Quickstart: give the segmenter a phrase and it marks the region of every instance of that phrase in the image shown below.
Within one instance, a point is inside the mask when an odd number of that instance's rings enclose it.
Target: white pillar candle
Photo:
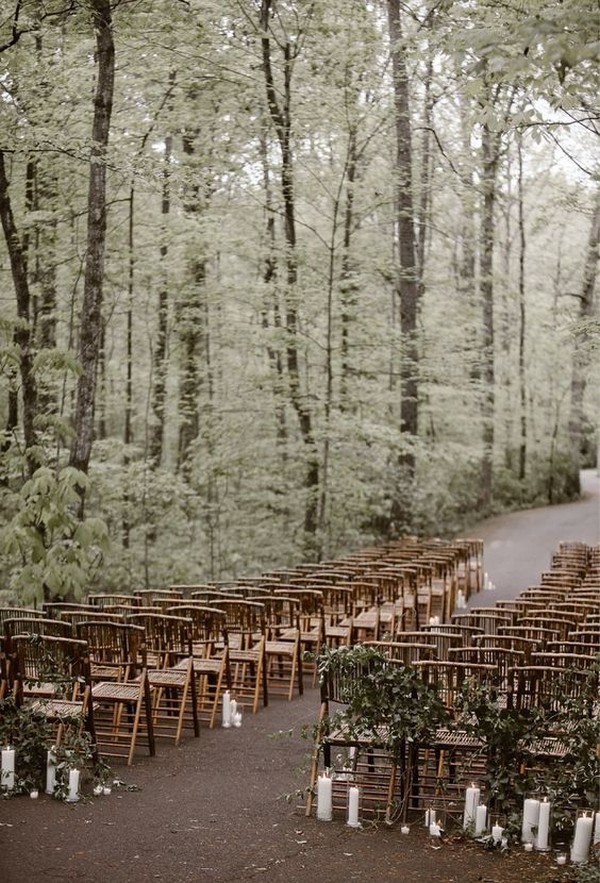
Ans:
[[[69,772],[69,788],[68,795],[66,799],[69,802],[75,802],[79,800],[79,792],[80,770],[76,769],[71,769]]]
[[[410,827],[407,825],[405,824],[401,826],[401,833],[404,835],[408,835],[410,832]]]
[[[239,728],[242,726],[242,714],[241,710],[237,710],[232,716],[232,723],[234,727]]]
[[[497,823],[493,825],[491,831],[493,842],[500,844],[502,841],[502,836],[505,829]]]
[[[324,821],[331,821],[332,817],[332,779],[327,775],[322,775],[318,777],[317,790],[317,819]]]
[[[429,832],[430,836],[435,837],[441,837],[441,826],[434,822],[429,825]]]
[[[54,793],[56,781],[56,756],[53,750],[51,748],[47,753],[46,782],[45,793],[51,795]]]
[[[534,842],[535,848],[540,851],[547,851],[549,847],[549,837],[550,819],[551,805],[548,799],[544,798],[540,804],[539,811],[537,831]]]
[[[14,790],[15,784],[15,749],[8,747],[1,751],[1,785],[9,791]]]
[[[588,814],[578,817],[576,824],[574,839],[571,849],[571,861],[575,863],[583,863],[587,861],[590,846],[592,838],[594,820],[593,816]]]
[[[424,821],[425,827],[429,827],[432,824],[436,824],[436,811],[433,809],[429,809],[425,811],[425,817]]]
[[[533,843],[534,839],[533,828],[537,828],[539,816],[540,801],[534,798],[527,798],[524,800],[523,809],[521,839],[523,843]]]
[[[593,844],[600,843],[600,812],[595,812],[595,821],[593,839]]]
[[[484,804],[479,804],[476,809],[475,828],[475,835],[480,835],[485,831],[487,820],[487,806]]]
[[[351,786],[348,790],[347,822],[348,825],[352,827],[359,827],[359,788],[356,786]]]
[[[32,789],[30,792],[30,798],[33,799],[38,799],[39,793],[40,792],[36,789]]]
[[[565,865],[567,860],[567,856],[564,854],[559,854],[556,859],[557,866],[558,865]]]
[[[472,784],[466,789],[463,822],[463,828],[466,830],[470,825],[475,823],[476,819],[476,809],[479,803],[480,794],[480,790],[476,785]]]
[[[225,729],[231,727],[231,697],[229,691],[225,691],[222,701],[222,725]]]

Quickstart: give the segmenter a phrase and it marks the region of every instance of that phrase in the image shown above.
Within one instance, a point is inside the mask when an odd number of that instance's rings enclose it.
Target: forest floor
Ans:
[[[343,812],[328,823],[305,816],[299,793],[307,786],[311,744],[305,733],[314,723],[318,710],[318,691],[309,687],[304,696],[289,703],[278,699],[252,717],[248,714],[241,729],[203,729],[198,739],[187,737],[180,747],[160,745],[156,758],[139,758],[133,767],[113,767],[117,782],[109,796],[88,797],[75,804],[65,804],[44,795],[33,801],[25,795],[0,801],[0,883],[31,883],[35,880],[81,881],[85,883],[140,883],[152,880],[174,883],[229,883],[246,880],[291,883],[311,878],[317,883],[346,883],[353,880],[451,883],[572,883],[575,866],[558,867],[555,853],[525,853],[519,845],[502,854],[487,849],[458,832],[446,835],[436,849],[419,819],[411,819],[410,833],[402,836],[399,825],[365,823],[359,830],[347,827]]]

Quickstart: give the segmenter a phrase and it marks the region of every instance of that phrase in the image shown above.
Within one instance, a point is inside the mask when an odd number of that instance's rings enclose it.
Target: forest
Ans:
[[[600,16],[597,0],[6,0],[0,0],[0,272],[0,594],[4,600],[79,599],[85,592],[224,580],[305,561],[323,560],[404,534],[451,536],[495,511],[577,498],[580,468],[596,465],[600,379],[597,277],[600,240]]]

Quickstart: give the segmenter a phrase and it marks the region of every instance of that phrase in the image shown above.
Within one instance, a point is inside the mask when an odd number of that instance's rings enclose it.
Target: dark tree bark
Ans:
[[[153,355],[153,365],[154,373],[151,404],[154,421],[150,434],[149,451],[149,459],[153,468],[159,467],[162,459],[164,443],[167,367],[168,311],[168,294],[166,263],[168,255],[168,245],[166,239],[166,224],[171,208],[170,181],[170,165],[172,153],[173,141],[171,134],[165,137],[165,148],[161,208],[163,223],[162,235],[163,239],[160,246],[160,254],[162,270],[158,299],[156,346]]]
[[[399,473],[392,497],[391,516],[393,531],[402,531],[410,528],[412,515],[411,500],[416,461],[412,442],[418,435],[419,357],[417,341],[417,326],[420,292],[420,285],[417,262],[417,241],[412,180],[412,151],[408,72],[404,55],[403,36],[399,0],[388,0],[387,8],[392,60],[395,118],[396,152],[394,169],[396,188],[396,221],[399,263],[396,289],[400,307],[400,323],[402,338],[400,424],[401,435],[406,439],[406,446],[398,461]]]
[[[112,27],[110,0],[90,0],[95,34],[98,71],[94,102],[88,195],[88,213],[87,244],[83,301],[80,325],[79,356],[82,372],[78,383],[75,416],[75,438],[71,449],[70,464],[87,474],[94,435],[94,413],[98,363],[102,330],[102,309],[106,230],[106,150],[109,142],[110,124],[113,101],[115,66],[115,54]],[[80,488],[81,502],[81,516],[84,508],[84,492]]]
[[[296,248],[295,206],[293,156],[291,137],[291,78],[295,50],[289,40],[282,44],[284,79],[281,93],[276,89],[271,58],[271,44],[269,27],[273,4],[272,0],[262,0],[260,16],[262,57],[268,108],[275,130],[281,154],[281,187],[283,202],[284,226],[286,245],[286,278],[285,329],[287,334],[286,355],[286,366],[290,400],[298,419],[302,439],[307,453],[306,462],[305,485],[307,493],[304,515],[305,555],[313,559],[317,554],[317,519],[320,466],[313,433],[312,414],[301,386],[298,344],[298,317],[297,300],[298,274]]]
[[[200,368],[201,359],[206,358],[206,350],[208,338],[208,308],[206,304],[206,259],[201,255],[191,259],[188,272],[190,277],[183,295],[176,308],[176,329],[181,347],[181,354],[179,384],[179,405],[178,410],[180,422],[179,429],[178,468],[186,477],[189,473],[189,463],[191,447],[200,432],[200,394],[203,378]],[[185,210],[192,215],[202,210],[202,202],[206,195],[197,182],[187,195]],[[195,154],[194,133],[188,132],[183,136],[183,149],[186,156],[191,157]]]
[[[483,448],[480,472],[480,481],[478,507],[482,510],[487,510],[491,504],[494,437],[494,416],[495,406],[494,307],[493,257],[495,233],[495,211],[499,136],[491,131],[487,123],[482,130],[482,173],[481,184],[482,194],[480,244],[480,289],[482,301],[483,334],[482,343],[482,376],[483,390],[482,394]]]
[[[571,395],[568,431],[569,433],[571,470],[568,477],[566,489],[570,497],[581,493],[580,474],[585,435],[584,416],[584,398],[586,387],[586,377],[589,364],[589,334],[586,325],[595,315],[594,295],[600,252],[600,186],[597,191],[585,256],[582,287],[579,302],[578,319],[581,326],[576,337],[572,360]]]
[[[9,193],[9,185],[5,165],[4,151],[0,150],[0,217],[8,251],[13,282],[16,294],[18,325],[14,333],[14,340],[18,350],[21,386],[23,433],[25,448],[26,471],[30,477],[38,466],[33,451],[37,443],[37,438],[34,421],[37,414],[38,400],[37,384],[33,370],[33,344],[31,316],[31,298],[28,279],[26,258],[18,234]],[[7,428],[11,433],[16,429],[18,417],[16,394],[9,400],[9,421]]]
[[[350,330],[355,317],[357,298],[357,286],[354,277],[351,249],[352,235],[354,224],[354,190],[357,172],[358,158],[356,130],[354,126],[350,128],[349,135],[346,180],[346,186],[343,229],[343,239],[340,280],[341,333],[340,366],[340,410],[344,411],[350,407],[349,394],[349,385],[350,363],[349,353],[350,347]]]
[[[167,261],[169,250],[167,239],[168,218],[171,210],[171,163],[173,151],[173,135],[167,134],[164,141],[164,157],[162,181],[161,207],[162,225],[160,250],[161,276],[158,295],[156,346],[153,353],[153,382],[151,398],[151,408],[154,420],[149,436],[149,461],[152,468],[159,468],[162,459],[165,437],[165,414],[168,365],[167,352],[169,306]],[[177,80],[177,71],[171,70],[169,76],[169,89],[165,97],[165,104],[172,103],[172,96]]]
[[[261,313],[262,326],[266,330],[270,327],[281,328],[281,311],[278,299],[278,262],[276,252],[276,213],[271,182],[271,174],[268,156],[268,142],[266,132],[261,132],[260,143],[260,151],[265,199],[266,221],[266,250],[264,259],[262,276],[266,291]],[[283,362],[280,349],[268,344],[267,353],[271,373],[275,406],[275,414],[277,429],[278,448],[283,464],[287,461],[287,444],[288,435],[284,395],[285,387]]]
[[[526,242],[524,210],[523,166],[522,145],[520,138],[517,144],[518,166],[518,216],[519,238],[519,271],[518,280],[519,302],[519,325],[518,358],[519,392],[520,426],[519,461],[518,474],[520,482],[525,480],[527,456],[527,397],[525,347],[527,314],[526,310],[525,283]]]

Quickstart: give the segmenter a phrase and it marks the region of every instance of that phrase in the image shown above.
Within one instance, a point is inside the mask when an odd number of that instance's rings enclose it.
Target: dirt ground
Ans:
[[[502,856],[461,837],[447,836],[436,849],[419,820],[414,818],[409,835],[402,835],[399,826],[365,824],[360,830],[347,827],[343,813],[329,823],[306,817],[298,793],[307,785],[310,742],[302,733],[314,722],[318,709],[318,691],[311,689],[291,703],[278,699],[254,716],[247,716],[242,729],[203,729],[198,739],[187,738],[180,747],[160,745],[156,758],[142,758],[132,767],[112,768],[119,782],[108,796],[89,797],[76,804],[64,804],[42,794],[36,801],[23,796],[0,801],[0,883],[28,883],[39,880],[81,881],[85,883],[140,883],[156,879],[165,883],[231,883],[248,880],[291,883],[312,877],[316,882],[345,883],[352,880],[454,883],[565,883],[573,878],[571,869],[556,866],[556,853],[528,854],[517,848]]]
[[[0,801],[0,883],[27,883],[56,880],[89,883],[140,883],[156,880],[166,883],[238,883],[245,880],[292,883],[310,878],[316,883],[344,883],[355,880],[383,883],[390,881],[430,883],[572,883],[573,867],[556,865],[556,850],[545,854],[526,853],[518,846],[502,856],[461,837],[446,836],[436,849],[419,820],[413,819],[409,835],[401,835],[399,826],[365,824],[360,830],[347,827],[343,814],[329,823],[306,817],[297,793],[307,786],[311,743],[302,733],[311,729],[318,716],[318,690],[309,687],[302,698],[287,702],[278,698],[254,716],[246,715],[242,729],[203,729],[198,739],[187,737],[179,748],[161,743],[156,758],[139,758],[133,767],[113,767],[117,782],[110,795],[87,798],[76,804],[65,804],[43,795],[36,800],[23,796]],[[584,503],[535,511],[535,552],[546,565],[558,538],[588,540],[590,530],[598,538],[598,481],[595,475]],[[518,575],[518,562],[529,562],[531,544],[520,513],[502,517],[502,542],[510,545],[510,556],[499,554],[493,561],[495,583],[503,582],[502,560]],[[510,586],[519,590],[529,583],[510,577]],[[486,542],[493,541],[494,532],[486,531]],[[600,865],[596,863],[597,879],[600,883]]]

